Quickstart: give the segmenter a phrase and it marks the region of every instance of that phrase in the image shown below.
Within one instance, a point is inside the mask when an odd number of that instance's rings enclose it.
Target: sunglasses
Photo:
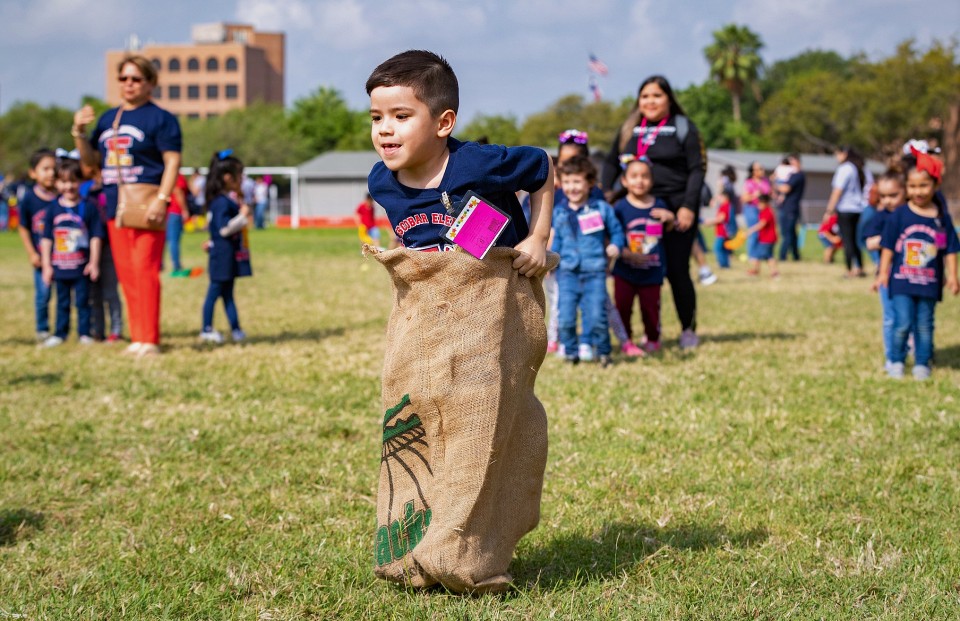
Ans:
[[[127,75],[118,76],[118,82],[125,83],[123,82],[131,81],[136,84],[144,82],[144,78],[139,76]]]

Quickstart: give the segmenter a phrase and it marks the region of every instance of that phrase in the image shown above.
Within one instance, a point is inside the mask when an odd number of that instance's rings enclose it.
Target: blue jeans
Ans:
[[[71,305],[71,290],[75,297],[75,305],[77,309],[78,331],[78,336],[90,336],[90,309],[88,296],[89,282],[85,275],[74,279],[56,279],[57,301],[56,326],[55,335],[65,340],[69,332]]]
[[[180,253],[181,240],[183,228],[183,216],[179,214],[167,214],[166,239],[166,246],[169,250],[173,271],[180,271],[182,267]]]
[[[568,356],[576,355],[578,349],[577,328],[577,309],[581,314],[581,336],[578,343],[597,348],[598,355],[609,355],[611,351],[606,304],[608,298],[605,272],[576,272],[568,270],[558,270],[560,339]]]
[[[800,259],[797,228],[799,219],[799,213],[793,212],[780,212],[780,222],[779,222],[782,238],[779,250],[779,261],[786,261],[788,251],[795,261],[799,261]]]
[[[254,213],[254,218],[255,228],[260,229],[265,229],[265,216],[267,208],[267,203],[256,203]]]
[[[723,269],[726,269],[730,267],[730,251],[724,247],[725,240],[718,237],[715,239],[714,246],[714,250],[719,267]]]
[[[759,222],[759,210],[757,206],[746,203],[743,207],[743,214],[747,228],[751,227]],[[746,252],[748,257],[753,257],[755,253],[755,249],[758,242],[758,231],[748,235],[746,243]]]
[[[52,289],[42,280],[42,270],[39,268],[34,268],[34,274],[35,296],[34,300],[35,304],[35,311],[36,333],[49,332],[50,328],[49,317],[49,307]]]
[[[906,357],[908,337],[912,330],[914,336],[914,356],[916,365],[929,366],[933,352],[934,312],[937,300],[932,298],[903,295],[894,295],[891,300],[895,316],[894,321],[893,348],[891,361],[895,363],[903,363]]]
[[[213,314],[215,304],[218,298],[222,298],[231,330],[240,330],[238,314],[233,295],[235,280],[228,281],[211,281],[207,293],[203,308],[203,331],[209,331],[213,329]]]
[[[882,333],[884,345],[885,356],[885,360],[889,361],[892,360],[894,345],[894,336],[895,314],[892,300],[888,294],[888,287],[881,287],[879,291],[879,296],[882,309]]]
[[[857,244],[862,251],[866,251],[866,240],[863,233],[866,223],[876,215],[877,211],[875,207],[868,204],[861,213],[857,226],[856,234]]]

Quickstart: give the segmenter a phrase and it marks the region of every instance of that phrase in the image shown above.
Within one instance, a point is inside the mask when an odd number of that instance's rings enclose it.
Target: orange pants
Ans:
[[[165,232],[130,228],[118,228],[113,220],[109,220],[107,226],[118,279],[121,285],[127,305],[131,342],[159,344],[160,340],[159,322],[161,297],[160,276],[165,238]]]

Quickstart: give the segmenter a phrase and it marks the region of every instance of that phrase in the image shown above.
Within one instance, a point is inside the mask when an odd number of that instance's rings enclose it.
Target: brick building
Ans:
[[[158,69],[159,81],[152,94],[156,103],[176,115],[187,118],[208,118],[260,101],[284,105],[285,34],[257,32],[251,25],[215,23],[194,25],[192,29],[192,44],[147,44],[134,51],[151,60]],[[117,65],[129,50],[111,50],[106,53],[106,101],[113,106],[120,103]]]

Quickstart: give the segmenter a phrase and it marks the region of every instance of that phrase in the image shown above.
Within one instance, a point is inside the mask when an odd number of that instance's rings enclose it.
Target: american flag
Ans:
[[[594,101],[597,102],[601,101],[602,93],[596,79],[591,75],[589,82],[589,87],[594,97]]]
[[[591,72],[601,76],[607,76],[608,72],[608,67],[598,57],[591,53],[589,57],[588,67]]]

